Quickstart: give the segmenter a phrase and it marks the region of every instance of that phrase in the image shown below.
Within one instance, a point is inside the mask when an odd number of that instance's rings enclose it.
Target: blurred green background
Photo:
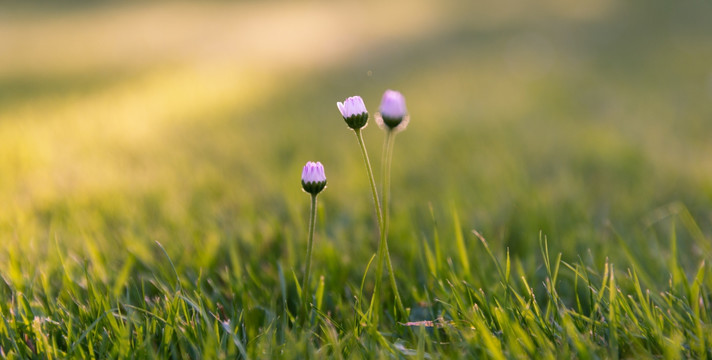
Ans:
[[[288,268],[300,268],[305,240],[308,198],[300,189],[299,177],[305,161],[322,161],[330,184],[321,198],[316,255],[317,266],[346,269],[358,280],[376,245],[370,195],[357,143],[338,113],[336,102],[358,93],[374,113],[384,89],[397,89],[405,95],[412,120],[407,130],[397,137],[394,157],[391,250],[397,267],[418,258],[422,241],[428,241],[437,225],[443,238],[451,239],[455,211],[475,260],[484,259],[468,229],[478,229],[500,251],[507,247],[532,270],[536,270],[539,232],[547,235],[552,252],[564,251],[564,261],[590,255],[595,262],[628,260],[622,248],[629,247],[652,274],[666,259],[671,224],[678,220],[682,255],[692,260],[710,256],[710,248],[691,240],[712,231],[712,1],[525,1],[193,2],[4,3],[0,8],[0,268],[7,281],[19,286],[32,281],[34,272],[52,272],[58,248],[80,263],[86,258],[98,275],[115,273],[130,258],[150,268],[159,253],[152,241],[163,243],[181,272],[189,274],[226,265],[227,249],[237,248],[248,264],[272,277],[278,260]],[[378,176],[383,133],[371,122],[364,135]]]

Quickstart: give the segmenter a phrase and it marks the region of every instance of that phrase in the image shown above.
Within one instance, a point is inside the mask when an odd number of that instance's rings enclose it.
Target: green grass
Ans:
[[[710,4],[637,1],[581,8],[549,0],[534,7],[482,3],[435,8],[417,2],[412,17],[434,14],[432,20],[390,25],[377,5],[307,5],[288,19],[317,13],[329,20],[347,9],[358,21],[324,24],[302,50],[288,47],[296,38],[266,34],[273,42],[251,51],[222,54],[232,61],[213,62],[191,57],[195,48],[216,51],[203,37],[187,38],[188,51],[118,42],[117,60],[101,54],[102,38],[88,38],[87,50],[77,62],[32,57],[33,41],[63,31],[75,34],[107,31],[97,24],[141,22],[142,6],[105,5],[80,10],[6,8],[0,30],[26,36],[10,57],[0,59],[0,312],[0,356],[8,358],[585,358],[712,358],[712,142]],[[369,187],[357,141],[339,116],[335,103],[358,93],[373,113],[385,88],[399,89],[406,97],[412,121],[396,140],[393,164],[389,247],[401,296],[410,318],[395,319],[395,299],[384,275],[378,328],[364,321],[374,287],[378,234]],[[308,225],[309,197],[300,190],[300,169],[309,159],[324,163],[329,186],[319,197],[310,289],[314,297],[314,317],[310,328],[297,327]],[[214,4],[204,7],[156,3],[148,10],[167,9],[177,18],[162,25],[178,29],[214,22],[216,32],[243,14],[281,23],[285,18],[279,4]],[[363,31],[362,22],[377,30],[347,46],[345,55],[318,52],[320,41]],[[383,133],[372,121],[363,133],[378,181]],[[374,36],[387,33],[398,41],[394,47]],[[272,48],[296,52],[273,58]],[[296,54],[295,64],[281,60]]]

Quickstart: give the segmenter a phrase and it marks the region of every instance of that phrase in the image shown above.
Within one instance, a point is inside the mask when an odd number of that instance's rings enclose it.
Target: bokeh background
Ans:
[[[142,265],[150,268],[158,253],[153,241],[164,244],[182,274],[225,265],[227,254],[241,254],[254,268],[272,275],[277,261],[297,269],[303,255],[309,198],[300,190],[299,177],[305,161],[318,160],[325,164],[329,185],[321,198],[316,266],[349,268],[357,280],[376,246],[369,188],[356,140],[340,117],[335,102],[360,94],[371,111],[376,111],[383,91],[389,88],[403,92],[412,118],[408,129],[397,137],[393,172],[392,251],[396,266],[416,258],[437,227],[442,238],[453,238],[455,213],[475,259],[482,258],[468,229],[477,229],[500,251],[507,248],[534,272],[541,261],[529,254],[538,251],[540,232],[548,237],[553,252],[563,251],[565,261],[590,256],[593,261],[643,259],[653,278],[657,263],[665,263],[672,223],[678,223],[681,252],[694,268],[711,250],[700,241],[712,230],[712,1],[601,1],[525,0],[517,1],[362,1],[131,2],[3,3],[0,7],[0,228],[3,246],[0,258],[7,282],[31,282],[35,271],[51,271],[58,248],[89,264],[98,275]],[[372,121],[364,133],[377,173],[384,134]]]

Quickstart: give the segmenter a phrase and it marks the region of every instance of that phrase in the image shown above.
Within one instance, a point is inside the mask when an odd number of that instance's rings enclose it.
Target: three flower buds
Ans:
[[[313,195],[315,195],[322,191],[326,187],[326,183],[327,183],[323,165],[319,162],[314,162],[308,161],[303,169],[301,181],[304,191]]]
[[[400,130],[406,126],[408,121],[405,99],[400,92],[392,90],[387,90],[383,95],[379,110],[381,116],[377,116],[378,124],[386,127],[390,130],[394,130],[400,126]],[[363,100],[360,96],[353,96],[348,98],[343,102],[337,102],[337,106],[342,116],[347,124],[351,129],[358,130],[364,127],[367,123],[369,115]],[[305,192],[315,195],[322,191],[326,186],[326,178],[323,165],[319,162],[310,162],[304,166],[302,174],[302,186]]]

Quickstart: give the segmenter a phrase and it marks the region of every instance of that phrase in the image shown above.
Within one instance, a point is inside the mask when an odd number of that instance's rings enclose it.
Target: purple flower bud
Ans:
[[[309,161],[311,162],[307,162],[303,169],[301,181],[303,189],[308,193],[315,195],[322,191],[326,186],[326,178],[323,165],[319,162],[313,162]]]
[[[383,95],[379,110],[384,124],[389,128],[393,129],[399,125],[407,115],[407,112],[405,103],[405,99],[400,92],[392,90],[386,90]]]
[[[348,126],[355,130],[362,128],[366,125],[368,118],[368,113],[365,104],[360,96],[353,96],[348,98],[343,102],[337,102],[337,106]]]

